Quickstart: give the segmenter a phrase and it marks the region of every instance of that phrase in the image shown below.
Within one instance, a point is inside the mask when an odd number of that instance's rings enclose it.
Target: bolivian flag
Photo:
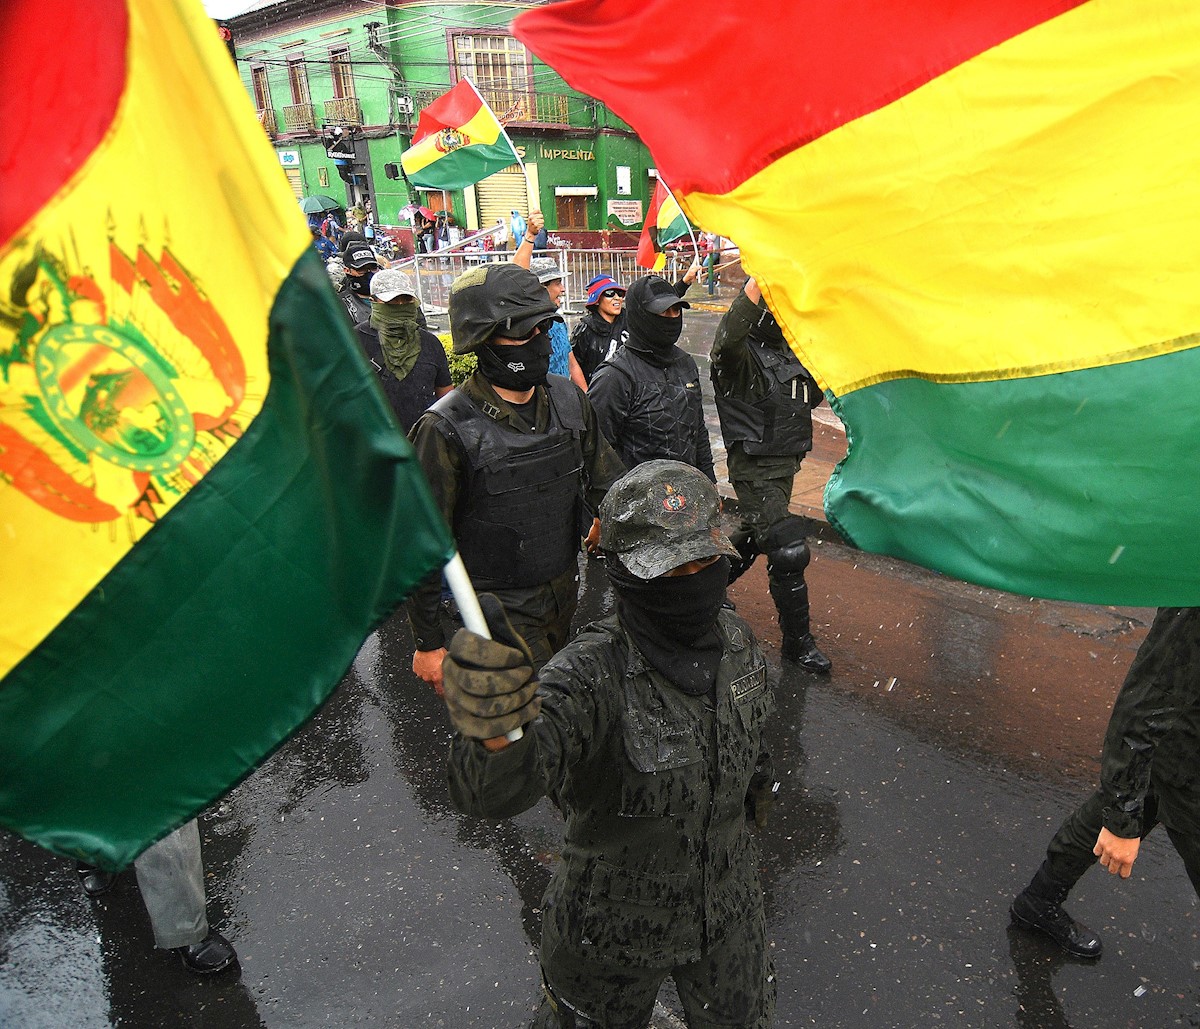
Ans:
[[[518,157],[500,123],[471,81],[465,77],[450,90],[421,111],[411,146],[401,154],[402,167],[409,181],[416,186],[442,190],[460,189],[473,184],[517,162]]]
[[[0,13],[0,32],[13,41],[0,72],[0,112],[10,143],[0,160],[0,579],[0,823],[51,849],[116,868],[225,792],[312,714],[344,672],[366,632],[452,550],[411,455],[352,339],[291,193],[212,23],[192,0],[94,0],[84,18],[74,0],[15,0]]]
[[[1032,595],[1125,604],[1200,605],[1200,348],[1200,186],[1200,6],[1190,0],[845,0],[758,0],[732,8],[722,0],[566,0],[521,15],[515,33],[577,87],[605,101],[640,132],[691,219],[736,240],[802,362],[818,376],[847,427],[851,449],[828,484],[825,501],[830,522],[858,546],[900,556],[971,581]],[[693,69],[726,65],[730,53],[755,54],[753,73],[731,76],[696,105]],[[638,76],[626,76],[628,54],[637,54]]]
[[[655,182],[655,187],[639,241],[636,259],[640,266],[657,272],[665,266],[664,246],[688,234],[688,222],[673,195],[660,178]]]

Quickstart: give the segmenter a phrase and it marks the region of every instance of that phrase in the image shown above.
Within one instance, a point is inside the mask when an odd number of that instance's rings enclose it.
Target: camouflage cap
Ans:
[[[451,285],[448,306],[454,354],[472,353],[497,334],[519,338],[525,335],[541,322],[558,316],[558,306],[549,299],[548,292],[531,271],[512,263],[490,263],[472,268],[458,276]]]
[[[537,277],[540,283],[547,284],[552,281],[564,279],[563,272],[557,261],[551,258],[539,257],[531,260],[530,269]]]
[[[718,555],[740,556],[720,528],[720,499],[714,485],[696,468],[676,461],[656,460],[638,465],[611,486],[600,506],[600,548],[616,556],[631,573],[641,579],[651,579],[688,562]]]

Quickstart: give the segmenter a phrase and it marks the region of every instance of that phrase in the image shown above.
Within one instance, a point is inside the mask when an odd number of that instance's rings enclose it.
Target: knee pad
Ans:
[[[804,542],[807,536],[806,522],[797,515],[789,515],[770,527],[763,538],[763,549],[767,554],[797,542]]]
[[[811,553],[805,539],[798,539],[775,548],[768,553],[768,566],[769,572],[778,575],[801,574],[810,562]]]

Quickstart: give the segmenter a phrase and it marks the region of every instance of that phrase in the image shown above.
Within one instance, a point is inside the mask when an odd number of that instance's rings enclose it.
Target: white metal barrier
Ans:
[[[416,271],[418,299],[427,315],[444,314],[447,309],[451,283],[465,270],[485,263],[512,260],[514,251],[486,251],[481,249],[478,241],[489,234],[489,230],[467,238],[459,243],[432,253],[421,253],[397,266]],[[565,315],[576,318],[584,313],[586,302],[586,284],[598,274],[608,274],[624,286],[647,272],[636,261],[636,251],[632,249],[591,250],[556,248],[535,252],[534,257],[548,257],[558,262],[566,290],[562,306]],[[662,274],[672,282],[680,273],[678,257],[671,255]]]

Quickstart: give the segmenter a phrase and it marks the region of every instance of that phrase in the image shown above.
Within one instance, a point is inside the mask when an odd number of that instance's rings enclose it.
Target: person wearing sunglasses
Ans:
[[[585,378],[589,383],[601,363],[612,357],[627,337],[623,306],[626,290],[611,275],[603,274],[592,278],[587,285],[586,313],[575,326],[570,337],[572,350]]]
[[[580,538],[599,532],[588,512],[596,510],[609,486],[625,471],[622,462],[605,440],[585,393],[566,378],[548,375],[551,350],[549,327],[560,316],[546,289],[530,270],[508,262],[483,265],[463,273],[451,285],[448,307],[454,354],[476,354],[478,368],[464,383],[434,403],[413,428],[410,437],[434,497],[454,535],[460,555],[475,587],[496,594],[528,643],[538,668],[566,643],[578,597]],[[413,672],[441,692],[445,643],[458,618],[451,602],[442,603],[440,573],[435,573],[411,595],[407,608],[414,639]]]
[[[676,460],[691,465],[715,483],[711,446],[704,418],[700,378],[695,360],[677,345],[683,326],[683,310],[691,306],[680,298],[670,283],[658,275],[646,275],[632,282],[625,299],[628,336],[623,346],[599,368],[589,385],[589,396],[603,432],[629,469],[652,459]]]

